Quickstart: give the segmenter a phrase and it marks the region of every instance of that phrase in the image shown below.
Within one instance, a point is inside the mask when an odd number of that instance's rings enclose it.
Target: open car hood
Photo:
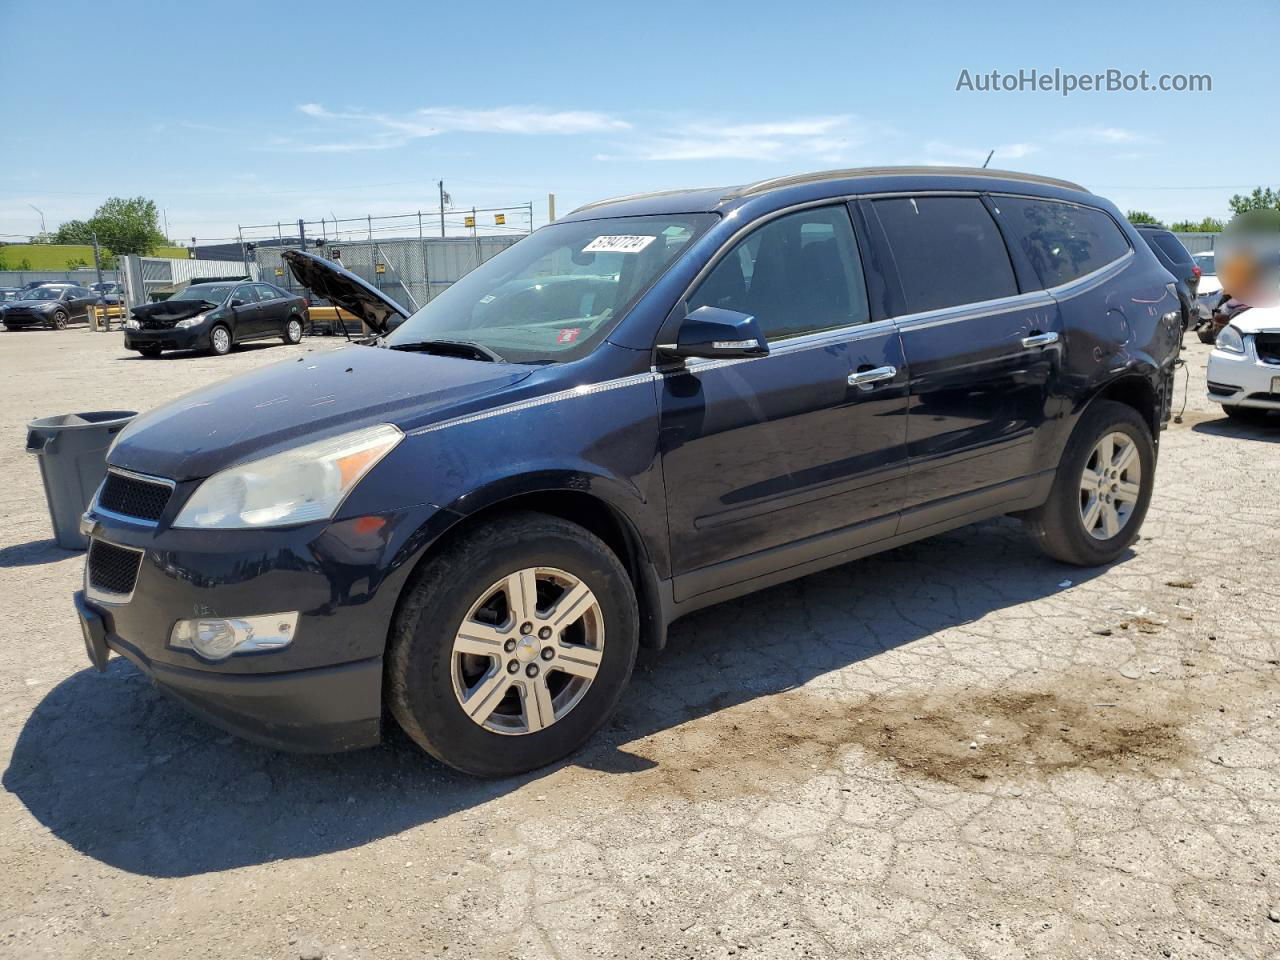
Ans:
[[[313,254],[297,250],[285,250],[282,256],[296,280],[317,296],[327,299],[342,309],[362,320],[369,329],[380,336],[388,333],[399,321],[410,317],[410,312],[359,277],[334,262]]]

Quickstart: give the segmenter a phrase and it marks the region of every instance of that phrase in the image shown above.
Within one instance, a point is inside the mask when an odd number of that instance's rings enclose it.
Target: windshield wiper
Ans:
[[[386,345],[390,349],[411,352],[420,352],[451,356],[457,356],[486,362],[505,363],[505,358],[490,348],[481,344],[469,341],[441,339],[419,341]]]

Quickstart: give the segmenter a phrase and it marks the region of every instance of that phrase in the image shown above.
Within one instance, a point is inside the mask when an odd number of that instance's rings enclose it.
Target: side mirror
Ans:
[[[683,358],[736,358],[768,355],[768,345],[754,316],[705,304],[686,315],[678,330],[676,344],[659,344],[659,350],[669,356]]]
[[[239,307],[245,305],[245,301],[239,298],[233,298],[230,302],[230,307]]]

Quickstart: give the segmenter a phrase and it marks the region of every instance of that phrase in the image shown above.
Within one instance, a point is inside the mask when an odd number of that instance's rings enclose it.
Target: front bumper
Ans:
[[[396,512],[280,530],[178,530],[167,526],[169,512],[157,526],[99,510],[95,499],[81,526],[90,539],[139,554],[131,590],[112,593],[91,586],[87,565],[84,591],[75,598],[90,662],[102,670],[111,651],[128,658],[164,692],[219,727],[271,748],[312,752],[334,752],[370,746],[380,741],[383,657],[398,595],[411,571],[423,531],[439,511],[429,504]],[[175,624],[183,619],[254,616],[284,611],[299,611],[294,640],[282,649],[234,654],[225,660],[209,661],[169,641]],[[172,509],[190,492],[179,483]]]
[[[11,327],[46,326],[52,323],[52,314],[34,313],[14,313],[6,310],[0,318],[5,325]]]
[[[1259,358],[1252,335],[1245,336],[1245,353],[1241,354],[1215,349],[1211,352],[1207,367],[1208,399],[1223,405],[1274,410],[1280,410],[1280,364]]]
[[[275,749],[304,752],[337,752],[373,746],[381,740],[382,657],[334,666],[269,674],[220,674],[155,662],[139,647],[113,632],[110,611],[91,604],[80,591],[74,595],[91,663],[104,670],[109,650],[125,656],[163,692],[203,719],[240,737]]]
[[[188,328],[182,328],[125,330],[125,349],[136,350],[146,347],[156,347],[167,350],[204,349],[209,347],[208,331],[199,326]]]

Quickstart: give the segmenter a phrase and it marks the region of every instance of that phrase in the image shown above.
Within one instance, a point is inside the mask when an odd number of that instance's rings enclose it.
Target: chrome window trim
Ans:
[[[99,537],[91,538],[89,548],[86,552],[83,578],[85,595],[89,599],[101,604],[112,606],[122,606],[128,604],[136,591],[137,580],[140,575],[142,562],[145,558],[145,550],[116,543]],[[95,542],[103,542],[112,547],[139,554],[138,571],[134,579],[134,587],[126,594],[100,590],[94,587],[91,583],[89,572],[90,557]]]
[[[1131,247],[1124,255],[1097,269],[1065,283],[1047,289],[1047,292],[1057,300],[1067,299],[1085,292],[1122,271],[1136,256],[1135,250]]]

